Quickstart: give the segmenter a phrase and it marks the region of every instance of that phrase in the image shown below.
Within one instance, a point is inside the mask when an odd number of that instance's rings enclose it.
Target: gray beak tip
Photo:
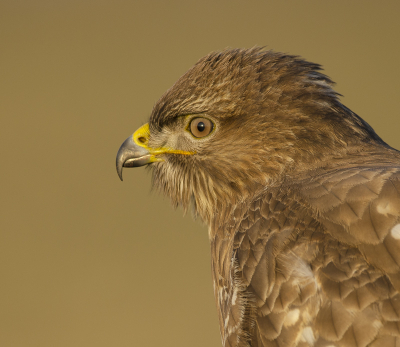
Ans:
[[[124,167],[136,167],[146,165],[150,163],[150,155],[149,151],[145,148],[138,145],[133,142],[132,136],[129,136],[124,142],[119,149],[117,154],[116,161],[116,167],[118,175],[121,181],[123,181],[122,172]]]
[[[122,167],[119,169],[117,166],[117,172],[119,177],[121,181],[123,181],[122,172]]]

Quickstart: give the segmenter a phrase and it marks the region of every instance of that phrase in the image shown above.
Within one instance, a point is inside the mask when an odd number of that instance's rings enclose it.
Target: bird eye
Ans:
[[[198,138],[204,137],[210,134],[213,129],[213,124],[209,119],[203,118],[196,118],[191,121],[190,126],[190,131],[192,135]]]

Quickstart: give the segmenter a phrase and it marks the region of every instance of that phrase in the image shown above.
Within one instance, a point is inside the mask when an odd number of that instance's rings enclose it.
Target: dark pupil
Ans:
[[[206,126],[205,125],[203,122],[200,122],[197,124],[197,128],[199,132],[203,132],[204,131]]]

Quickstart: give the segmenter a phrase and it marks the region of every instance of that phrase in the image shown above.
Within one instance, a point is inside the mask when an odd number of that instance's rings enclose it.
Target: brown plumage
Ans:
[[[278,346],[330,346],[353,347],[376,346],[400,346],[400,153],[384,143],[368,124],[340,103],[329,78],[320,72],[320,67],[294,56],[254,48],[246,50],[228,50],[207,55],[177,81],[175,85],[162,96],[153,109],[149,122],[149,131],[139,130],[122,145],[116,160],[120,176],[123,166],[139,166],[151,163],[154,186],[171,198],[174,206],[190,207],[209,226],[215,296],[218,309],[222,342],[224,347],[249,346],[255,347]],[[208,136],[194,137],[191,122],[200,118],[214,125]]]

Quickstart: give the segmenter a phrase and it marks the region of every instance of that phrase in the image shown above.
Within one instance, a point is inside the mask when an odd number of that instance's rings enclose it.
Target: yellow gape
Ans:
[[[132,136],[132,138],[135,144],[148,150],[151,155],[150,160],[152,162],[158,161],[162,161],[162,159],[155,156],[166,153],[175,154],[188,155],[192,155],[196,152],[185,151],[172,149],[167,147],[156,148],[152,148],[148,147],[148,143],[150,135],[150,131],[148,122],[141,127],[137,130],[136,130]]]

